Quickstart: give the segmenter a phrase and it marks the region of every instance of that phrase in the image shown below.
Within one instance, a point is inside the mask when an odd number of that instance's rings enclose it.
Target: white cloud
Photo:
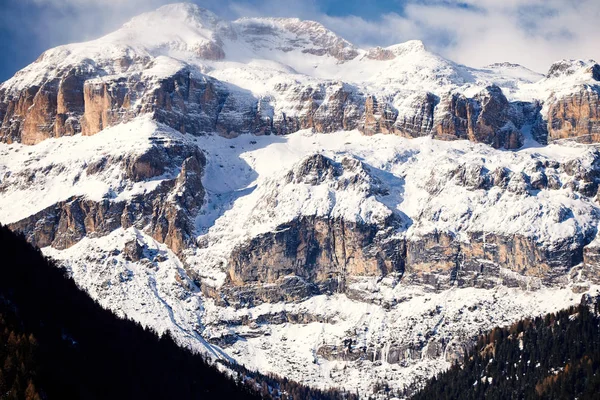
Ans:
[[[562,58],[596,58],[600,60],[600,49],[597,45],[597,38],[600,33],[600,27],[597,23],[600,11],[600,3],[596,0],[507,0],[500,2],[490,0],[466,1],[476,7],[478,11],[442,5],[424,5],[412,4],[406,8],[406,17],[425,31],[431,29],[446,30],[452,38],[451,45],[439,48],[441,52],[457,61],[474,65],[480,65],[503,60],[518,62],[543,71],[553,62]]]
[[[313,0],[306,2],[269,0],[262,2],[260,6],[248,6],[234,3],[229,9],[236,15],[281,15],[315,19],[350,41],[362,46],[389,45],[413,39],[421,39],[432,50],[460,63],[475,66],[481,66],[496,62],[507,61],[519,63],[544,73],[552,63],[563,58],[593,58],[600,61],[600,48],[597,44],[597,39],[600,35],[600,0],[409,0],[405,7],[396,13],[383,14],[379,18],[368,20],[359,16],[332,17],[321,13],[317,1]]]
[[[129,7],[137,5],[141,5],[151,3],[160,3],[160,1],[148,0],[103,0],[99,2],[98,0],[24,0],[39,5],[61,7],[84,7],[101,5],[104,7]]]
[[[406,5],[401,16],[397,14],[387,14],[374,21],[369,21],[356,17],[335,18],[324,16],[318,17],[338,33],[357,43],[368,44],[388,44],[413,39],[422,39],[428,47],[457,62],[475,66],[482,66],[493,62],[506,61],[517,62],[543,72],[555,61],[564,58],[594,58],[600,61],[600,48],[597,44],[597,39],[600,34],[600,0],[464,0],[459,2],[455,0],[431,1],[413,1]]]

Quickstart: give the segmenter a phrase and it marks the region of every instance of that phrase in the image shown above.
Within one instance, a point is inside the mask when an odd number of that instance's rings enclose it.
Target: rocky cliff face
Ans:
[[[550,140],[576,138],[583,143],[598,143],[600,139],[600,86],[589,86],[585,85],[572,93],[559,97],[555,97],[550,100],[550,104],[548,112],[548,129]]]
[[[25,144],[35,144],[43,140],[56,135],[60,136],[71,133],[72,126],[65,127],[66,119],[64,119],[63,126],[56,124],[57,106],[58,82],[49,82],[39,86],[32,86],[15,95],[8,96],[0,91],[0,95],[3,99],[0,108],[0,115],[3,119],[1,128],[2,140],[8,142],[21,142]]]
[[[206,158],[198,150],[183,147],[165,148],[153,147],[146,153],[134,159],[103,159],[89,166],[86,173],[90,175],[101,173],[103,169],[115,163],[120,163],[131,181],[149,180],[161,175],[170,169],[178,168],[180,172],[175,179],[163,181],[156,189],[144,195],[138,195],[127,201],[121,201],[108,197],[100,201],[89,200],[82,196],[69,198],[17,222],[10,224],[10,228],[24,233],[28,240],[38,247],[51,246],[58,249],[67,249],[86,237],[102,237],[119,228],[135,227],[146,232],[155,239],[168,245],[175,253],[179,253],[187,247],[195,245],[193,219],[202,205],[204,197],[204,191],[201,180]]]
[[[600,66],[591,60],[587,61],[562,60],[552,65],[545,80],[545,84],[551,86],[551,94],[547,100],[545,106],[546,110],[548,138],[552,140],[571,139],[584,143],[597,143],[599,127],[598,120],[599,112],[598,103],[600,90],[598,84],[600,80]]]
[[[437,139],[444,140],[469,139],[474,142],[488,144],[496,148],[516,149],[522,146],[523,142],[522,134],[516,125],[522,125],[523,121],[518,119],[518,114],[523,113],[528,104],[511,105],[498,86],[490,86],[473,98],[467,98],[460,94],[452,94],[440,99],[432,93],[412,96],[403,102],[402,109],[405,114],[401,115],[389,104],[381,104],[373,96],[366,99],[365,112],[361,129],[365,134],[384,133],[390,133],[412,138],[431,135]],[[519,109],[515,114],[514,108]]]
[[[450,233],[435,233],[416,239],[389,238],[390,230],[381,229],[338,221],[304,218],[276,228],[275,232],[257,237],[233,251],[228,262],[228,283],[218,292],[217,299],[237,307],[284,301],[298,301],[318,294],[331,293],[347,293],[353,297],[364,299],[364,294],[355,290],[346,290],[349,284],[363,277],[374,277],[380,279],[393,273],[405,285],[422,285],[440,292],[455,287],[495,288],[499,285],[528,289],[567,284],[569,271],[584,261],[584,274],[595,282],[594,272],[599,267],[595,247],[586,246],[591,239],[585,236],[576,248],[570,240],[550,249],[530,238],[517,235],[505,236],[481,232],[469,233],[467,240],[460,240]]]
[[[488,233],[475,233],[470,233],[466,241],[460,241],[446,233],[429,235],[417,241],[412,240],[407,243],[407,277],[411,282],[430,285],[440,290],[447,289],[454,285],[461,287],[469,286],[491,288],[499,284],[511,286],[531,287],[532,277],[537,282],[551,285],[563,282],[569,269],[583,261],[582,255],[584,242],[578,248],[572,249],[570,241],[551,249],[546,248],[530,238],[517,236],[506,237]]]
[[[398,111],[388,102],[380,102],[373,96],[368,97],[365,103],[365,111],[363,119],[363,123],[360,129],[364,134],[370,135],[380,133],[394,134],[407,137],[418,137],[431,135],[434,123],[434,111],[439,99],[432,93],[426,93],[422,95],[415,95],[410,97],[404,101],[405,109],[409,111],[407,114],[399,115]]]
[[[511,120],[509,103],[499,87],[492,86],[487,88],[475,97],[476,103],[474,107],[474,124],[470,128],[468,134],[468,138],[475,142],[489,144],[496,148],[516,149],[522,146],[523,142],[522,134]]]
[[[34,144],[49,138],[81,133],[91,135],[145,113],[179,131],[199,135],[215,131],[227,138],[245,133],[286,135],[301,129],[312,129],[321,133],[358,129],[366,134],[389,133],[407,137],[431,136],[443,140],[466,139],[500,148],[515,149],[523,145],[523,127],[531,127],[534,138],[543,143],[548,139],[576,138],[596,143],[598,132],[598,82],[600,67],[593,61],[561,61],[551,67],[546,78],[528,89],[526,78],[495,77],[504,67],[519,72],[519,65],[495,64],[486,72],[457,66],[427,51],[422,43],[415,41],[390,47],[361,50],[316,22],[293,19],[244,19],[227,23],[208,11],[189,5],[175,5],[135,18],[118,31],[96,41],[52,49],[0,87],[0,141]],[[529,93],[541,93],[527,102],[510,100],[522,85]],[[246,56],[224,53],[227,47],[265,62],[261,65],[247,64]],[[184,38],[173,26],[183,23],[190,34]],[[161,30],[162,36],[150,39],[145,29]],[[241,64],[237,68],[221,61],[231,61]],[[342,78],[335,81],[328,80],[332,74]],[[327,69],[324,74],[317,67],[322,64]],[[496,82],[505,82],[501,89]]]
[[[321,84],[316,87],[284,84],[274,87],[278,96],[267,103],[241,92],[232,91],[220,82],[185,68],[167,78],[161,79],[136,75],[128,77],[93,79],[72,75],[45,84],[40,88],[29,88],[13,96],[4,96],[1,132],[3,141],[34,144],[48,138],[77,134],[92,135],[105,128],[129,121],[139,115],[151,113],[157,121],[194,136],[216,131],[227,138],[244,133],[265,134],[289,134],[304,128],[323,133],[345,130],[360,129],[364,134],[387,133],[408,137],[434,136],[439,139],[467,139],[501,148],[515,149],[522,145],[522,136],[510,111],[511,107],[524,107],[528,105],[511,105],[498,87],[491,87],[470,100],[456,93],[441,101],[432,93],[416,94],[406,99],[402,106],[402,115],[390,104],[371,95],[365,97],[356,87],[343,83]],[[277,108],[279,102],[286,104],[285,108]]]
[[[278,84],[274,87],[274,95],[266,101],[232,88],[189,67],[183,67],[168,77],[162,78],[136,73],[123,77],[91,78],[104,70],[67,70],[51,80],[16,91],[7,87],[0,90],[0,133],[3,141],[34,144],[50,137],[58,137],[80,133],[89,135],[149,112],[157,120],[178,130],[196,135],[213,132],[229,137],[244,133],[267,134],[289,134],[301,129],[311,129],[325,133],[340,130],[360,129],[364,134],[389,133],[407,137],[433,136],[441,140],[467,139],[501,148],[515,149],[523,144],[520,128],[525,125],[539,126],[544,123],[540,110],[527,103],[510,103],[498,86],[490,86],[472,98],[456,93],[440,97],[430,92],[413,94],[394,106],[387,98],[380,99],[377,95],[361,92],[355,85],[336,83],[312,85]],[[577,137],[594,143],[597,127],[598,93],[593,85],[559,98],[554,97],[549,100],[547,130],[551,139]],[[133,63],[154,65],[147,57],[124,61],[123,68],[131,68]],[[545,142],[544,129],[538,129],[537,140]]]
[[[272,233],[262,235],[235,249],[230,256],[228,276],[231,287],[229,304],[240,300],[237,295],[241,292],[248,296],[254,287],[256,298],[245,298],[240,302],[245,305],[258,303],[297,300],[319,293],[346,292],[346,280],[359,276],[382,277],[394,272],[401,274],[404,269],[403,242],[388,238],[391,228],[379,227],[348,222],[341,220],[331,220],[311,217],[299,219],[279,227]],[[296,292],[292,293],[285,289],[291,279],[296,283]],[[301,291],[297,286],[306,286]],[[239,287],[245,288],[240,291],[235,291]]]
[[[275,90],[281,98],[281,102],[288,105],[284,108],[277,108],[278,99],[273,99],[273,105],[279,113],[274,112],[266,127],[261,133],[284,135],[303,129],[314,129],[319,132],[326,133],[341,130],[351,130],[357,128],[362,112],[362,97],[353,86],[339,82],[337,83],[321,84],[314,86],[309,86],[282,84],[276,85]]]
[[[253,131],[253,105],[244,104],[244,98],[236,99],[217,82],[200,74],[195,75],[187,69],[183,69],[168,78],[160,79],[135,75],[128,78],[115,78],[89,79],[67,76],[57,82],[48,83],[32,93],[33,89],[28,89],[11,97],[7,95],[1,130],[4,141],[10,142],[14,141],[33,144],[50,137],[57,137],[79,133],[92,135],[104,129],[130,120],[142,114],[152,114],[156,120],[181,131],[197,135],[217,131],[226,136]]]
[[[75,57],[72,61],[61,65],[56,65],[73,55],[71,50],[59,48],[44,53],[31,65],[14,76],[15,84],[3,84],[0,88],[0,140],[7,142],[21,142],[25,144],[34,144],[51,137],[69,136],[82,131],[82,118],[86,110],[105,108],[105,118],[109,113],[110,101],[87,97],[85,87],[87,82],[101,76],[126,73],[149,64],[151,58],[137,54],[133,54],[129,48],[124,47],[120,56],[106,60]],[[29,74],[37,74],[39,69],[45,71],[29,82]],[[111,89],[111,95],[118,98],[116,87]],[[112,122],[123,120],[114,115]]]

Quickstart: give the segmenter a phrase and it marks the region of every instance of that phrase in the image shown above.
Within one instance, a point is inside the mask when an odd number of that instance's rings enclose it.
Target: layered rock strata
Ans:
[[[126,201],[115,200],[108,197],[98,201],[88,199],[82,196],[73,197],[55,204],[24,219],[9,225],[10,228],[22,232],[31,243],[39,247],[51,246],[58,249],[64,249],[73,245],[85,237],[96,237],[106,235],[118,228],[127,228],[132,226],[144,231],[160,242],[168,245],[176,254],[195,244],[193,219],[204,202],[204,190],[201,179],[205,163],[205,156],[196,149],[183,147],[161,148],[153,147],[146,153],[134,159],[114,160],[104,159],[88,167],[87,174],[97,174],[113,162],[121,162],[129,178],[133,181],[148,179],[161,175],[170,168],[176,167],[180,170],[175,179],[163,180],[156,189],[143,195],[137,195]]]

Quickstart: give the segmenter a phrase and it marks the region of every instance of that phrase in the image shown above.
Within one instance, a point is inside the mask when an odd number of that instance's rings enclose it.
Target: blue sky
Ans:
[[[341,0],[192,0],[228,20],[247,15],[258,16],[286,16],[316,20],[359,46],[388,45],[412,39],[421,39],[429,49],[461,63],[478,66],[494,62],[507,61],[520,63],[544,73],[552,62],[562,58],[594,58],[600,61],[600,47],[596,44],[600,31],[600,0]],[[133,16],[173,1],[165,0],[0,0],[0,49],[2,56],[0,63],[0,82],[34,60],[46,49],[61,44],[92,39],[114,30]]]

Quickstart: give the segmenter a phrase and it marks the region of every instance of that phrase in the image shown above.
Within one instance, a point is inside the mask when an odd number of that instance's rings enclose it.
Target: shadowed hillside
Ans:
[[[236,366],[235,378],[230,378],[208,363],[203,358],[180,347],[167,335],[160,337],[134,322],[117,317],[97,304],[57,267],[21,237],[0,224],[0,377],[0,399],[65,399],[70,398],[93,399],[244,399],[277,398],[329,399],[354,397],[333,390],[326,392],[311,389],[285,379],[263,376]]]
[[[508,328],[496,328],[489,333],[480,337],[476,346],[467,356],[463,366],[456,365],[448,371],[430,380],[424,389],[411,398],[415,400],[436,399],[554,399],[598,399],[600,391],[600,297],[594,299],[585,295],[580,305],[538,318],[521,320]]]

